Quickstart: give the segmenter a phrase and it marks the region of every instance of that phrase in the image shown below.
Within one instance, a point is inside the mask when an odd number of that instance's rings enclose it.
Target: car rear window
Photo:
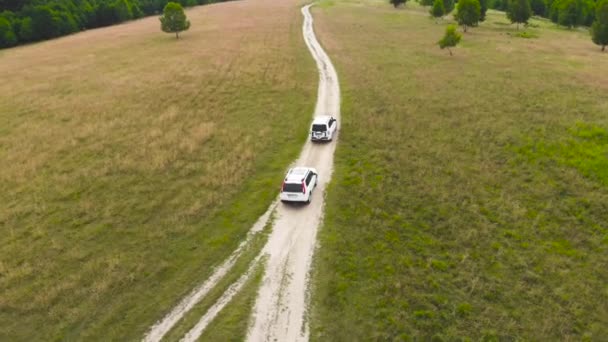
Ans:
[[[327,128],[325,124],[314,124],[312,128],[312,131],[319,132],[324,132],[328,129]]]
[[[301,192],[302,190],[302,184],[300,183],[285,183],[283,189],[284,192]]]

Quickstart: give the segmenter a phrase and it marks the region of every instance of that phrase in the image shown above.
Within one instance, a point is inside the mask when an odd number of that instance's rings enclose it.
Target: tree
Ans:
[[[133,14],[132,10],[131,5],[127,0],[118,0],[113,3],[114,14],[115,12],[114,17],[116,18],[117,22],[123,22],[129,20],[133,18]]]
[[[437,18],[441,17],[445,14],[445,10],[443,2],[443,0],[435,0],[430,12],[433,17]]]
[[[509,4],[509,0],[493,0],[489,1],[490,8],[497,10],[506,12],[508,10]],[[551,0],[546,0],[549,1],[553,1]]]
[[[434,5],[434,1],[432,0],[420,0],[420,3],[421,5],[426,7],[427,6],[432,6]]]
[[[35,6],[31,12],[32,24],[32,40],[41,40],[53,38],[59,36],[61,33],[61,25],[62,27],[61,19],[57,13],[57,12],[46,6]]]
[[[488,1],[490,0],[479,0],[480,6],[480,16],[479,21],[481,22],[485,21],[487,9],[488,9]]]
[[[406,5],[404,4],[408,1],[406,0],[390,0],[390,2],[394,7],[395,8],[399,7],[401,5]]]
[[[187,19],[182,6],[178,3],[173,2],[169,2],[164,8],[163,12],[163,16],[160,17],[162,31],[169,33],[175,33],[177,40],[179,37],[179,32],[184,31],[189,29],[190,23]]]
[[[608,43],[608,0],[600,0],[596,5],[595,21],[591,27],[592,41],[596,44],[600,46],[602,51],[605,51],[605,48]]]
[[[19,42],[27,42],[32,40],[33,39],[33,35],[32,20],[30,17],[26,17],[19,21],[18,25],[15,29],[17,35],[19,40]]]
[[[593,0],[582,0],[582,20],[583,18],[582,24],[589,27],[592,25],[596,17],[596,2]]]
[[[17,37],[13,30],[12,24],[4,17],[0,17],[0,48],[13,46],[17,44]]]
[[[444,36],[438,43],[441,49],[447,48],[451,56],[452,54],[450,47],[454,47],[460,42],[461,38],[462,37],[460,33],[456,32],[456,26],[452,25],[449,25],[446,29],[445,35]],[[462,1],[464,0],[459,0]]]
[[[532,13],[530,4],[528,0],[510,0],[508,9],[507,14],[508,19],[513,23],[517,23],[517,29],[519,29],[519,23],[527,23],[529,18],[530,18]]]
[[[447,15],[453,11],[454,7],[454,0],[443,0],[444,8],[444,15]]]
[[[464,32],[467,32],[467,27],[473,26],[477,26],[480,16],[481,11],[480,8],[480,4],[478,0],[459,0],[457,6],[457,13],[455,17],[459,25],[463,26]]]
[[[548,2],[547,3],[543,0],[531,0],[530,3],[533,14],[536,15],[544,17],[546,15],[546,11]]]
[[[556,2],[557,8],[557,20],[558,24],[570,28],[576,27],[580,25],[583,21],[583,17],[581,7],[579,1],[575,0],[565,0]]]

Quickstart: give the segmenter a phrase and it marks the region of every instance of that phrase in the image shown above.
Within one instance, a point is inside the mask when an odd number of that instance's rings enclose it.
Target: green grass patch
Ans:
[[[608,132],[605,128],[593,125],[579,123],[576,127],[568,130],[571,135],[562,141],[552,142],[538,138],[537,142],[533,142],[525,146],[517,148],[516,151],[526,158],[530,162],[548,163],[555,162],[561,165],[572,167],[579,171],[582,175],[603,185],[608,187]]]
[[[537,38],[539,37],[538,34],[526,31],[521,31],[511,35],[515,37],[530,39],[533,38]]]
[[[242,289],[222,311],[218,315],[205,331],[200,340],[205,341],[244,341],[247,335],[250,319],[250,315],[253,309],[257,296],[258,290],[264,275],[263,262],[257,265],[256,269],[249,280]]]
[[[599,340],[608,335],[608,243],[608,188],[604,185],[606,154],[606,86],[600,74],[608,72],[608,60],[596,52],[587,35],[540,26],[538,39],[514,39],[515,26],[507,26],[504,13],[489,11],[487,21],[463,35],[463,42],[450,57],[435,44],[446,28],[433,22],[413,2],[396,11],[387,3],[356,6],[338,1],[334,7],[316,13],[315,29],[338,70],[343,91],[341,136],[336,154],[334,175],[328,190],[324,225],[319,232],[320,247],[315,260],[310,337],[312,341],[427,340]]]
[[[164,338],[165,341],[179,341],[200,319],[217,301],[231,285],[237,281],[250,267],[251,263],[260,252],[266,242],[272,226],[272,221],[269,221],[263,231],[256,234],[252,239],[236,262],[231,271],[197,304],[178,323]],[[247,283],[243,288],[224,309],[229,311],[218,325],[213,323],[207,328],[211,328],[212,325],[216,326],[216,331],[210,334],[222,334],[228,332],[235,332],[239,336],[246,334],[247,328],[248,316],[252,309],[252,306],[236,305],[237,300],[249,302],[255,300],[255,294],[259,280],[260,273],[263,274],[264,266],[263,260],[258,262],[256,269]],[[244,322],[237,323],[233,321],[235,317],[244,318]],[[220,319],[220,315],[215,319]],[[206,340],[213,341],[211,338]]]
[[[319,7],[320,8],[327,8],[331,7],[335,5],[335,1],[331,0],[323,0],[316,3],[315,2],[315,6]]]

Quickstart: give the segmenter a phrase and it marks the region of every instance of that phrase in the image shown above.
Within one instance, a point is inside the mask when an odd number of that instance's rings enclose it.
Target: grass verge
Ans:
[[[185,316],[164,338],[165,341],[179,341],[191,328],[195,326],[200,319],[217,301],[231,285],[237,281],[248,269],[251,265],[251,263],[261,251],[266,242],[273,223],[271,219],[262,232],[257,233],[246,247],[230,272],[188,313]],[[227,332],[233,332],[238,336],[246,334],[248,320],[248,316],[252,309],[252,306],[236,305],[238,303],[254,301],[259,280],[260,273],[263,274],[264,268],[264,263],[262,259],[255,265],[256,269],[242,289],[211,323],[205,331],[201,339],[211,341],[210,339],[203,339],[203,336],[219,334],[224,334]],[[235,317],[245,318],[241,325],[234,323]],[[215,332],[207,332],[207,329],[211,329],[215,326]],[[224,335],[224,341],[230,335]],[[223,312],[228,310],[228,314]],[[243,331],[239,331],[242,327]]]
[[[312,341],[416,340],[599,340],[608,335],[608,206],[608,188],[605,184],[607,84],[599,75],[608,72],[608,61],[584,32],[562,30],[539,20],[530,30],[538,39],[514,38],[515,28],[509,25],[503,13],[489,12],[486,22],[468,32],[452,58],[436,46],[449,20],[436,24],[420,6],[408,3],[404,9],[392,9],[387,2],[340,2],[314,9],[316,30],[339,72],[343,94],[342,126],[334,176],[327,195],[325,224],[319,233],[320,246],[315,263],[311,334]]]
[[[245,284],[243,288],[224,309],[209,326],[201,337],[200,341],[244,341],[247,335],[250,319],[250,315],[253,309],[257,295],[258,290],[264,275],[264,263],[262,262],[257,265],[251,279]]]

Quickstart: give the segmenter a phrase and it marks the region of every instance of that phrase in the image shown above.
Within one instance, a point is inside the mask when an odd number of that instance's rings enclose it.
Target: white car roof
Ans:
[[[333,116],[327,115],[319,115],[321,116],[316,116],[313,121],[313,124],[327,124],[332,117]]]
[[[306,167],[296,167],[289,170],[285,178],[285,182],[287,182],[292,183],[290,182],[300,183],[304,178],[308,171],[315,171],[314,169]]]

